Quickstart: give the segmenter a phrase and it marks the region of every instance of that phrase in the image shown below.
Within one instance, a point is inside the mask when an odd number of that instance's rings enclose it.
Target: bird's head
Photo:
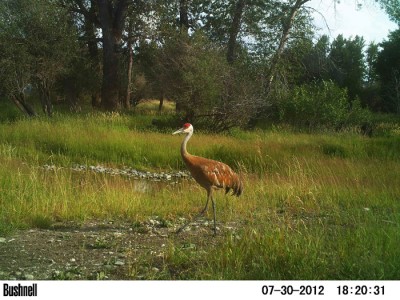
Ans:
[[[174,132],[173,131],[173,135],[181,133],[189,133],[193,132],[193,126],[189,123],[185,123],[182,128]]]

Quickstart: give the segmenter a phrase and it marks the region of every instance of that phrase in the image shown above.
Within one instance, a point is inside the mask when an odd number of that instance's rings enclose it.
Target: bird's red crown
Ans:
[[[183,129],[184,127],[185,129],[191,126],[191,124],[190,123],[186,123],[183,125]]]

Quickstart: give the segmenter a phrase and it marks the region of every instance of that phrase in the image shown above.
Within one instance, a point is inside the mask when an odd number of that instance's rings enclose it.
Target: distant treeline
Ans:
[[[66,104],[72,112],[88,106],[107,111],[129,110],[145,98],[159,98],[161,111],[164,98],[176,102],[176,115],[181,119],[226,130],[234,126],[252,126],[262,119],[304,126],[329,126],[338,128],[355,123],[359,125],[368,123],[370,112],[400,113],[400,30],[393,31],[382,44],[371,43],[367,45],[362,37],[344,38],[341,34],[332,40],[325,36],[319,36],[313,25],[308,0],[237,0],[233,1],[189,0],[146,1],[134,0],[56,0],[3,0],[0,4],[0,101],[11,101],[27,116],[38,116],[37,102],[47,116],[52,116],[55,104]],[[400,23],[400,9],[390,1],[380,0],[382,5],[393,20]]]

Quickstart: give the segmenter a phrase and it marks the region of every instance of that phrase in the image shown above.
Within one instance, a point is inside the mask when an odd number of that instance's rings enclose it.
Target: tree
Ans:
[[[352,39],[346,39],[340,34],[332,43],[329,58],[332,61],[333,67],[331,71],[331,77],[340,87],[344,87],[348,89],[350,99],[353,99],[361,94],[362,87],[365,74],[365,69],[363,49],[365,44],[364,39],[358,36]]]
[[[376,71],[376,66],[378,58],[379,50],[379,46],[372,41],[368,46],[365,53],[366,57],[365,61],[366,67],[366,75],[364,81],[364,86],[362,94],[360,98],[364,107],[367,107],[373,111],[377,111],[382,110],[381,104],[382,102],[382,98],[380,95],[380,88],[379,77]]]
[[[198,3],[198,7],[194,6],[193,17],[193,23],[200,24],[198,29],[205,33],[210,41],[224,49],[227,62],[234,68],[232,74],[227,74],[228,82],[223,105],[225,113],[234,111],[239,98],[247,99],[243,101],[248,109],[247,112],[253,111],[257,118],[265,112],[262,106],[268,107],[269,95],[272,83],[277,73],[281,74],[281,58],[284,51],[293,40],[306,37],[310,34],[311,23],[305,5],[309,0],[286,1],[278,0],[263,1],[259,0],[213,1],[194,1],[192,3]],[[252,79],[251,83],[247,80],[248,85],[252,85],[253,81],[257,82],[257,97],[246,88],[240,89],[246,96],[237,92],[233,83],[238,83],[238,80],[243,78]],[[253,70],[242,66],[249,64]],[[255,68],[259,74],[254,74]],[[240,74],[244,71],[250,74]],[[250,98],[253,103],[249,104]]]
[[[4,41],[9,38],[0,34],[0,50],[2,54],[2,57],[0,61],[0,80],[3,92],[7,98],[8,96],[22,112],[28,116],[32,117],[37,115],[33,105],[27,99],[27,90],[32,91],[32,84],[31,57],[29,56],[26,48],[23,44],[18,47],[10,47],[9,44],[6,48]]]
[[[389,35],[389,39],[381,44],[382,49],[379,53],[376,63],[376,71],[379,77],[381,84],[381,94],[383,98],[383,110],[399,114],[400,112],[400,30],[396,30]]]
[[[229,32],[229,37],[227,47],[227,59],[228,63],[232,64],[235,60],[236,52],[235,50],[237,46],[237,38],[241,27],[242,19],[245,7],[248,1],[244,0],[238,0],[236,3],[232,18],[232,21]]]
[[[91,102],[93,107],[100,107],[101,101],[100,89],[101,85],[99,83],[101,76],[101,63],[99,47],[98,48],[99,40],[97,34],[97,30],[100,26],[98,18],[98,9],[96,0],[59,0],[60,6],[65,9],[71,12],[72,21],[76,26],[81,37],[81,41],[83,50],[86,50],[87,55],[82,55],[81,59],[87,60],[85,64],[90,72],[90,77],[86,76],[85,85],[84,89],[88,90],[91,95]],[[75,82],[74,90],[76,90],[76,85],[82,85],[82,79],[79,72],[82,72],[82,64],[75,74],[71,75],[70,83]],[[74,79],[75,78],[79,80],[77,83]],[[73,92],[70,89],[68,93]]]
[[[153,21],[150,16],[154,14],[154,4],[147,1],[132,1],[127,10],[123,40],[124,44],[122,51],[122,57],[120,65],[120,80],[121,84],[120,101],[123,105],[124,109],[129,109],[133,103],[135,106],[141,98],[141,94],[135,85],[135,79],[140,78],[139,66],[133,62],[138,57],[140,45],[144,44],[153,37],[152,30]],[[134,74],[134,66],[136,69],[136,77]]]
[[[380,0],[382,6],[386,11],[390,18],[395,22],[400,25],[400,4],[398,0]]]
[[[378,57],[379,50],[379,46],[376,43],[372,42],[368,45],[366,52],[366,78],[365,80],[367,85],[370,86],[376,83],[377,79],[376,69],[375,68]]]
[[[34,5],[29,0],[5,0],[1,2],[0,19],[1,26],[0,41],[4,56],[0,63],[3,83],[7,88],[7,93],[22,110],[29,115],[37,115],[32,106],[26,102],[24,91],[28,85],[36,87],[41,101],[42,109],[47,115],[51,116],[53,111],[51,97],[51,93],[57,80],[67,72],[71,61],[77,53],[76,42],[76,37],[74,29],[68,21],[68,16],[66,11],[58,7],[52,0],[37,0]]]
[[[300,64],[298,64],[304,67],[301,73],[302,75],[301,83],[306,83],[314,81],[329,80],[329,70],[333,67],[328,57],[330,48],[329,36],[323,35],[312,45],[304,55]],[[294,51],[299,52],[295,47]],[[312,43],[312,41],[309,42]]]
[[[188,6],[188,2],[191,2],[187,0],[179,0],[179,25],[181,33],[184,33],[186,36],[188,33],[189,25]]]
[[[110,111],[116,110],[120,108],[120,100],[119,96],[120,88],[119,63],[120,59],[119,54],[122,40],[122,36],[125,25],[125,19],[128,6],[128,0],[118,0],[114,1],[110,0],[99,0],[97,1],[99,12],[99,21],[101,25],[102,34],[103,56],[103,69],[102,90],[101,95],[103,108]]]
[[[269,90],[271,84],[274,78],[277,67],[288,40],[289,39],[289,35],[296,20],[296,17],[301,9],[305,3],[309,2],[311,0],[295,0],[283,5],[283,11],[282,19],[281,34],[279,40],[279,44],[273,56],[266,74],[266,89]]]

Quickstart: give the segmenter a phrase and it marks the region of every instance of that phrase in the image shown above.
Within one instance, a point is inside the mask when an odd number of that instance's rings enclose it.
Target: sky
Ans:
[[[305,5],[311,7],[320,13],[313,12],[314,20],[317,27],[320,28],[319,35],[326,34],[332,39],[336,38],[340,33],[346,38],[355,37],[356,35],[363,36],[367,45],[371,42],[379,43],[386,39],[390,31],[392,31],[398,28],[397,24],[389,20],[390,19],[374,0],[342,0],[338,1],[330,0],[312,0]],[[362,4],[362,8],[358,8],[358,4]],[[321,18],[321,13],[325,18]]]

